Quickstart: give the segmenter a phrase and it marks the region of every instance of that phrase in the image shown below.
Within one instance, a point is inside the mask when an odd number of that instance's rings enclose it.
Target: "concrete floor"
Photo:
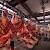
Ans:
[[[50,41],[47,42],[46,40],[45,42],[43,36],[39,42],[39,44],[34,46],[31,50],[45,50],[50,50]],[[18,41],[16,48],[14,49],[17,50],[30,50],[30,49],[23,47],[24,46],[22,41],[20,45],[20,42],[19,42]],[[0,50],[4,50],[2,49],[0,49]],[[18,44],[19,43],[19,45]]]
[[[42,38],[39,42],[39,44],[33,47],[34,48],[30,50],[50,50],[50,41],[44,41],[44,40],[43,36]]]

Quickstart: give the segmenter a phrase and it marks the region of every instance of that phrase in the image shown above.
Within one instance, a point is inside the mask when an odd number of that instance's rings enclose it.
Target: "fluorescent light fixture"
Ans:
[[[47,18],[45,19],[50,18],[50,15],[44,17]]]
[[[35,18],[31,18],[33,20],[37,20]]]
[[[7,9],[8,11],[12,12],[14,11],[8,8]]]
[[[45,22],[50,22],[50,20],[45,20]]]
[[[37,17],[37,19],[43,19],[43,17]]]
[[[40,21],[41,23],[45,21]]]
[[[0,3],[0,7],[4,7],[3,8],[8,10],[8,11],[12,12],[14,11],[6,7],[1,4]]]
[[[49,12],[50,10],[50,9],[45,9],[45,12]],[[43,9],[42,11],[41,9],[39,13],[43,13]]]
[[[0,4],[0,7],[2,7],[4,6]]]
[[[28,21],[28,19],[26,18],[23,19],[26,21]]]
[[[6,9],[6,7],[1,4],[0,3],[0,7],[2,7]]]

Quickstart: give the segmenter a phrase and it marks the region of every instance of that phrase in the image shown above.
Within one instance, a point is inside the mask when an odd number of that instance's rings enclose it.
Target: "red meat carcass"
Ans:
[[[3,45],[7,42],[10,37],[12,33],[10,29],[9,32],[5,35],[1,37],[0,38],[0,44],[4,44]]]
[[[29,31],[35,31],[36,29],[36,25],[31,23],[28,23],[26,27]]]

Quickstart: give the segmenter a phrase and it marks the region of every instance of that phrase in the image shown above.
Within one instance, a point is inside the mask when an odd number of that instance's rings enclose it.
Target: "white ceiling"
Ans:
[[[29,0],[26,2],[29,7],[30,7],[33,12],[41,12],[42,11],[41,7],[42,7],[40,4],[40,0]],[[49,1],[49,3],[45,4],[45,7],[46,11],[50,11],[50,0]]]
[[[41,6],[39,2],[39,0],[29,0],[26,2],[27,4],[33,12],[37,12],[41,10]]]

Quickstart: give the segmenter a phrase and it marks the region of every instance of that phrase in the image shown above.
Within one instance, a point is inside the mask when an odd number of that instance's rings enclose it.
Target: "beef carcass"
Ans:
[[[10,37],[12,33],[10,29],[9,32],[5,35],[1,37],[0,38],[0,44],[4,44],[3,45],[7,42]]]

